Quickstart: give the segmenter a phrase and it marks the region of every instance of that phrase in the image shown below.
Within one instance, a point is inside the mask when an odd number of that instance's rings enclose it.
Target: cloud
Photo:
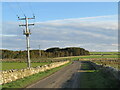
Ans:
[[[30,27],[31,31],[30,42],[31,49],[38,48],[38,45],[41,45],[41,48],[44,49],[51,47],[57,46],[58,47],[62,47],[75,46],[84,48],[88,50],[96,50],[100,51],[117,50],[117,46],[113,44],[117,43],[118,39],[118,35],[117,37],[118,32],[117,15],[111,15],[107,16],[100,16],[94,17],[76,18],[65,19],[59,20],[55,20],[40,22],[35,23],[35,25],[34,27]],[[17,26],[19,25],[15,23],[17,22],[13,22],[11,23],[5,22],[5,25],[3,25],[3,36],[6,36],[4,37],[3,38],[3,48],[9,48],[13,49],[16,48],[25,49],[26,45],[25,38],[22,33],[22,29]],[[11,27],[6,27],[9,26]],[[8,26],[5,26],[6,25]],[[17,44],[14,44],[15,43]]]
[[[59,20],[54,20],[42,22],[37,22],[36,25],[47,26],[61,27],[62,25],[62,27],[66,26],[79,27],[77,28],[82,27],[89,27],[100,28],[108,30],[117,30],[118,26],[117,17],[119,16],[115,15],[111,15],[107,16],[100,16],[92,17],[78,18],[65,19]]]
[[[16,37],[18,35],[8,35],[10,34],[6,35],[0,34],[0,37]]]

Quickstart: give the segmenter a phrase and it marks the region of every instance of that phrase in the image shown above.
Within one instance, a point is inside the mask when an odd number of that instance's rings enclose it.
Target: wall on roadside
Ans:
[[[17,81],[15,80],[20,79],[31,75],[41,72],[45,72],[43,71],[49,70],[53,68],[55,68],[68,63],[70,61],[60,61],[62,62],[57,62],[42,66],[33,67],[24,69],[14,70],[2,71],[0,72],[0,76],[1,82],[0,80],[0,85],[3,84],[8,83],[13,81]]]
[[[116,79],[120,80],[120,70],[116,68],[102,64],[95,63],[94,61],[100,60],[105,61],[105,60],[108,61],[106,60],[110,61],[111,60],[118,61],[118,58],[101,58],[103,59],[99,58],[89,58],[83,59],[85,58],[81,59],[78,60],[82,61],[90,61],[93,66],[97,69],[102,69],[103,72],[109,73],[115,77]],[[118,66],[119,68],[119,65]]]
[[[102,69],[102,71],[106,73],[110,73],[112,75],[117,79],[120,80],[120,70],[117,69],[109,66],[101,65],[103,64],[98,64],[91,62],[91,63],[97,70]]]

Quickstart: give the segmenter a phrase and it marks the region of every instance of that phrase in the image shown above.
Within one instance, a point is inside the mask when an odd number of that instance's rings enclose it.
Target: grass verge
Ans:
[[[81,67],[83,68],[81,69],[85,71],[81,73],[80,87],[83,88],[119,88],[119,81],[117,80],[108,73],[103,73],[102,70],[95,70],[93,66],[89,63],[82,63]]]
[[[22,88],[27,87],[27,86],[32,84],[50,75],[56,72],[66,66],[72,63],[70,62],[66,64],[56,68],[54,68],[50,70],[44,71],[46,72],[41,72],[37,74],[31,75],[33,76],[25,77],[25,78],[14,81],[13,82],[2,85],[3,90],[4,89],[9,88]]]

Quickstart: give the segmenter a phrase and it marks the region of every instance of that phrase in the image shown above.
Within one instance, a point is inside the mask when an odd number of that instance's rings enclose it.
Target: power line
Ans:
[[[28,3],[28,5],[32,14],[34,14],[33,9],[30,3]]]
[[[16,2],[20,11],[21,11],[24,16],[25,14],[23,11],[19,2]]]
[[[11,5],[10,2],[8,2],[7,5],[11,12],[12,11],[14,14],[15,15],[18,17],[19,17],[18,14],[19,10],[16,11],[14,7],[13,6],[13,2]],[[20,23],[21,22],[17,22],[18,26]],[[23,29],[22,27],[21,29]],[[14,4],[15,4],[15,3],[14,2]],[[17,7],[18,7],[18,6],[17,5]]]
[[[30,2],[28,2],[28,6],[30,10],[34,17],[34,13],[35,14],[32,6]],[[35,19],[34,18],[33,23],[35,23]],[[31,29],[34,29],[34,25],[33,28]]]
[[[7,6],[11,8],[12,10],[11,9],[12,12],[17,14],[14,9],[9,3],[9,1]]]
[[[15,3],[17,3],[17,6],[20,11],[21,13],[22,11],[22,13],[26,18],[26,12],[25,14],[23,10],[25,9],[22,9],[19,1]],[[35,17],[34,14],[32,7],[30,3],[28,3],[28,8],[30,9],[25,11],[31,11],[31,12],[33,15],[33,17]],[[35,22],[35,18],[33,22],[34,24]],[[33,28],[31,29],[34,29],[34,25]],[[28,13],[29,13],[30,12],[28,12]],[[18,15],[18,17],[19,17],[19,16]],[[22,29],[22,28],[21,27],[21,29]]]

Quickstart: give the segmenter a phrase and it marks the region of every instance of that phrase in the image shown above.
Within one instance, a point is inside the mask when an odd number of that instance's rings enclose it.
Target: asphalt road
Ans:
[[[48,77],[41,80],[36,83],[33,84],[27,87],[28,88],[80,88],[80,72],[79,72],[81,64],[80,65],[80,61],[74,61],[73,63],[65,67],[53,74],[49,76]]]

